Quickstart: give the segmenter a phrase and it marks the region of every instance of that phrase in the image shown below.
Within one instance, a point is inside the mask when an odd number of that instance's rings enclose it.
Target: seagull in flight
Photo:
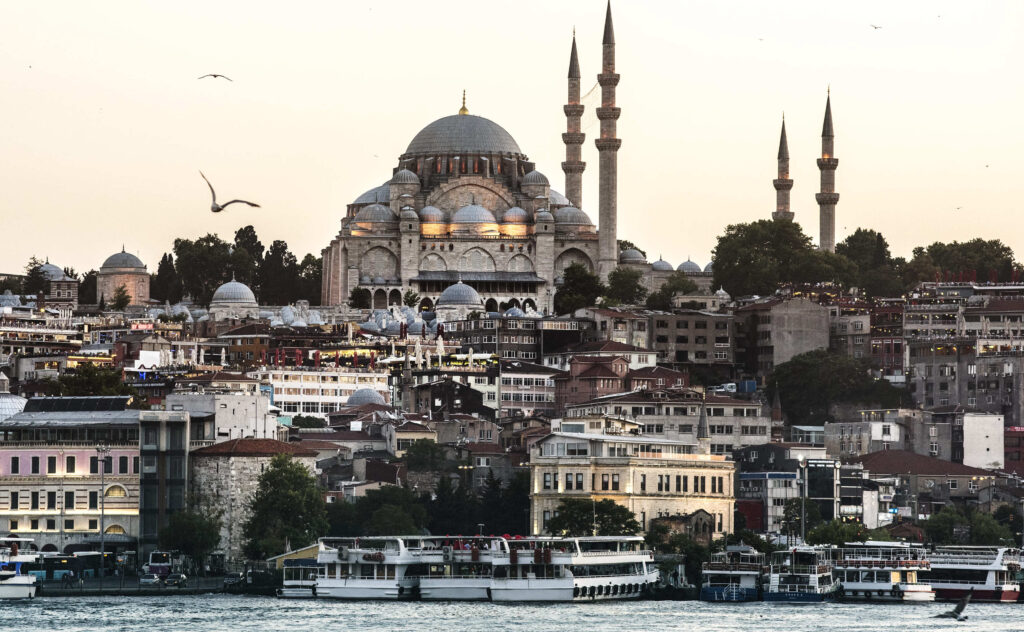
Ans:
[[[208,77],[217,78],[222,78],[233,82],[233,80],[226,76],[221,74],[211,73],[204,75],[197,78],[200,79]]]
[[[243,203],[248,205],[251,207],[255,207],[260,208],[260,205],[255,203],[239,199],[232,200],[221,205],[217,203],[216,196],[214,189],[204,174],[200,171],[201,175],[206,182],[211,192],[212,201],[211,210],[214,213],[218,213],[225,209],[228,206],[235,203]]]
[[[882,28],[882,26],[872,24],[870,25],[873,29],[877,30]]]

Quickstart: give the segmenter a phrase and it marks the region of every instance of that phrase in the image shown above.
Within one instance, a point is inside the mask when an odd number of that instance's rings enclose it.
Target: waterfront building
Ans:
[[[179,411],[190,413],[189,444],[192,449],[238,438],[259,438],[276,439],[287,431],[279,424],[276,413],[271,410],[270,396],[258,389],[258,382],[242,375],[218,373],[203,380],[189,380],[165,398],[165,406],[168,411]]]
[[[188,460],[190,429],[190,415],[186,412],[138,411],[139,435],[139,454],[141,462],[138,499],[140,522],[138,545],[139,559],[148,559],[148,554],[159,547],[160,531],[167,527],[171,515],[187,508]]]

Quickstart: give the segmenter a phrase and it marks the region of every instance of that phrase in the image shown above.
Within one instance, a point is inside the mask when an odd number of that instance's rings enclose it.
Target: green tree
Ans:
[[[417,439],[406,450],[404,456],[409,471],[418,472],[426,471],[433,472],[439,471],[445,465],[445,456],[444,449],[434,441],[427,439]]]
[[[640,252],[646,259],[646,251],[640,248],[631,241],[623,239],[617,240],[618,248],[620,253],[626,250],[630,249],[634,249]]]
[[[548,521],[547,528],[548,533],[571,536],[593,535],[596,528],[596,535],[634,535],[641,531],[641,526],[629,509],[608,499],[597,501],[582,499],[564,499],[557,509],[557,514]]]
[[[409,307],[415,308],[419,305],[421,298],[419,294],[413,290],[409,288],[403,295],[403,304]]]
[[[371,293],[367,288],[357,287],[350,292],[349,301],[349,306],[354,309],[368,309],[371,305]]]
[[[231,255],[229,251],[229,245],[214,234],[209,234],[194,241],[185,239],[175,239],[173,249],[175,265],[180,281],[183,294],[187,294],[197,304],[208,305],[215,290],[221,285],[230,279],[229,272],[231,264]]]
[[[293,460],[287,455],[274,456],[269,465],[259,476],[257,488],[248,505],[250,515],[243,525],[243,535],[246,541],[244,550],[249,559],[261,559],[284,552],[287,546],[298,548],[314,542],[327,531],[326,509],[322,491],[315,477],[301,464]]]
[[[255,261],[262,261],[265,251],[265,247],[259,239],[253,226],[248,225],[237,230],[234,236],[234,247],[236,250],[241,249],[245,250],[251,257]]]
[[[475,496],[469,492],[465,484],[454,484],[449,476],[442,476],[435,489],[434,494],[429,506],[429,527],[431,532],[435,534],[469,534],[476,533],[478,520],[479,505]]]
[[[379,514],[373,529],[384,529],[386,525],[385,519],[390,512],[396,514],[396,523],[400,523],[400,528],[405,529],[405,533],[417,533],[422,531],[429,522],[429,514],[422,498],[408,488],[392,485],[369,491],[355,503],[356,527],[361,531],[356,535],[369,535],[370,524],[379,510],[387,508],[385,512]],[[411,525],[403,522],[406,515],[411,521]]]
[[[318,257],[311,254],[306,254],[298,268],[299,278],[301,290],[298,297],[309,301],[310,305],[320,305],[322,301],[322,257]]]
[[[180,551],[199,563],[220,544],[221,517],[216,514],[198,511],[177,511],[168,518],[167,526],[160,531],[159,536],[160,547],[166,550],[173,550]]]
[[[646,289],[641,283],[643,274],[640,270],[624,267],[617,267],[608,275],[608,287],[605,295],[610,305],[624,304],[629,305],[636,305],[642,303],[647,293]]]
[[[817,503],[809,499],[791,498],[786,503],[783,509],[783,515],[782,526],[784,531],[795,536],[800,534],[802,517],[806,518],[805,536],[823,521]]]
[[[299,283],[299,267],[295,255],[289,251],[287,243],[282,240],[275,240],[267,251],[259,268],[259,287],[261,300],[266,304],[277,305],[285,305],[290,303],[298,297]]]
[[[158,265],[156,274],[152,278],[150,295],[155,299],[177,303],[181,301],[182,295],[181,281],[175,268],[173,257],[171,253],[164,253]]]
[[[323,419],[315,416],[296,415],[292,417],[292,427],[301,428],[323,428],[327,426],[327,422]]]
[[[605,293],[605,289],[599,278],[583,265],[577,262],[569,265],[563,272],[563,282],[554,296],[554,311],[558,314],[569,314],[578,309],[594,305],[598,297]]]
[[[97,303],[97,282],[98,274],[96,270],[90,270],[83,275],[79,285],[78,300],[80,304],[92,305]]]
[[[807,543],[812,545],[825,544],[840,546],[848,542],[863,542],[869,539],[886,539],[887,535],[883,529],[879,534],[867,529],[861,522],[845,522],[841,520],[832,520],[816,527],[807,533]]]
[[[365,526],[365,535],[373,535],[377,536],[410,534],[418,531],[412,517],[403,509],[397,506],[388,504],[380,507],[373,512]]]
[[[1016,265],[1013,251],[1000,240],[987,240],[976,238],[966,242],[933,243],[925,249],[929,257],[941,271],[959,275],[960,273],[976,275],[979,281],[987,281],[991,279],[1008,282]]]
[[[971,530],[970,540],[972,545],[1002,545],[1013,544],[1015,540],[1013,533],[1007,526],[1001,524],[991,515],[978,511],[974,511],[970,520]]]
[[[59,376],[54,383],[55,394],[63,396],[113,396],[124,395],[136,397],[137,393],[133,388],[123,383],[120,371],[106,368],[99,368],[92,364],[81,364],[72,372],[67,372]]]
[[[340,501],[326,504],[328,527],[327,535],[333,537],[355,537],[363,535],[362,523],[359,519],[356,503]]]
[[[110,305],[111,309],[115,311],[122,311],[131,303],[131,297],[126,288],[123,284],[117,287],[112,298]]]
[[[49,280],[42,268],[45,262],[32,255],[25,267],[26,275],[22,282],[21,292],[26,295],[35,296],[41,292],[45,294],[47,292]]]
[[[228,265],[229,267],[228,271],[235,280],[251,287],[259,288],[257,283],[258,271],[258,261],[246,250],[242,248],[233,248],[230,253]]]
[[[903,293],[904,285],[896,261],[892,258],[888,243],[882,234],[872,230],[859,228],[836,246],[836,254],[843,256],[856,265],[857,273],[854,283],[870,297],[884,297],[899,296]]]
[[[710,561],[711,549],[684,533],[669,534],[667,526],[654,523],[651,529],[656,531],[655,538],[648,540],[659,552],[684,555],[686,576],[691,584],[700,585],[702,567],[704,563]]]
[[[649,309],[664,310],[668,310],[672,309],[672,300],[675,294],[687,295],[698,291],[698,286],[683,273],[678,271],[672,273],[658,290],[652,293],[647,297],[646,305]]]

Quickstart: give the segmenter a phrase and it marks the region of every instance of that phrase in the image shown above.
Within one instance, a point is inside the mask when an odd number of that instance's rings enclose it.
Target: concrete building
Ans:
[[[713,373],[725,378],[731,377],[735,360],[734,317],[730,314],[691,310],[682,310],[676,313],[651,313],[648,330],[651,336],[646,347],[656,352],[658,364],[682,371],[695,367],[718,370]]]
[[[139,513],[140,517],[139,546],[139,559],[148,559],[148,554],[158,548],[160,531],[165,528],[171,515],[187,508],[189,431],[190,416],[186,412],[140,411],[138,415],[139,431],[139,453],[141,460],[141,469],[139,473]]]
[[[745,369],[762,380],[777,366],[802,353],[829,347],[829,309],[803,297],[783,299],[772,298],[746,305],[735,311],[737,336],[743,338],[742,344],[746,351],[744,359]]]
[[[632,370],[656,366],[657,356],[645,347],[640,347],[615,341],[601,340],[567,346],[544,354],[543,365],[563,371],[568,370],[570,361],[574,358],[622,357],[627,360],[627,367]]]
[[[199,387],[195,391],[189,388],[177,390],[166,397],[165,406],[168,411],[180,411],[189,413],[191,420],[189,432],[190,448],[198,448],[233,439],[246,438],[275,439],[279,437],[284,426],[280,426],[276,415],[270,409],[270,399],[267,394],[254,390],[206,388]]]
[[[830,318],[830,341],[829,348],[834,351],[850,357],[858,359],[871,357],[871,345],[870,338],[871,322],[870,305],[854,300],[849,300],[835,303],[829,306]]]
[[[533,363],[518,361],[501,361],[500,366],[500,417],[541,415],[552,416],[556,414],[556,393],[555,378],[564,372]]]
[[[581,343],[593,338],[593,323],[584,319],[561,317],[528,317],[518,308],[511,308],[499,317],[490,315],[476,319],[444,322],[444,334],[447,341],[459,343],[461,353],[468,353],[471,348],[479,356],[494,355],[504,359],[515,359],[538,362],[550,351]]]
[[[112,302],[118,288],[123,286],[130,298],[130,306],[144,306],[150,303],[150,276],[144,263],[136,255],[125,252],[124,247],[120,253],[116,253],[107,258],[100,267],[97,276],[96,285],[97,299],[103,297],[108,305]]]
[[[302,367],[264,366],[247,373],[249,377],[271,386],[273,390],[272,403],[287,416],[297,415],[312,416],[326,419],[328,414],[347,406],[351,395],[360,390],[369,389],[379,394],[384,404],[391,401],[391,390],[388,370],[356,367]]]
[[[826,458],[825,448],[791,443],[767,443],[762,445],[739,448],[733,452],[738,472],[738,485],[736,496],[747,519],[748,526],[759,525],[762,532],[773,533],[784,532],[784,507],[790,500],[804,496],[807,503],[815,502],[823,519],[828,521],[839,517],[840,493],[840,461]]]

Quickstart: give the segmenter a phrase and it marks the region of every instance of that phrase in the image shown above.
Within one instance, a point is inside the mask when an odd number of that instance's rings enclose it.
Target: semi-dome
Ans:
[[[709,262],[703,269],[703,273],[707,275],[713,275],[713,262]]]
[[[123,250],[121,252],[113,254],[104,261],[101,268],[129,268],[145,270],[146,266],[139,258],[132,254]]]
[[[670,272],[674,270],[673,266],[669,263],[662,259],[660,259],[652,264],[652,270],[657,271],[666,271]]]
[[[472,153],[493,154],[512,154],[524,157],[517,143],[508,132],[499,125],[483,117],[465,114],[458,114],[440,118],[425,127],[412,139],[404,155],[423,155],[434,156],[440,154]]]
[[[477,291],[472,287],[465,284],[460,280],[459,282],[450,286],[443,291],[439,297],[436,305],[440,307],[447,306],[482,306],[483,302]]]
[[[682,263],[677,267],[677,271],[682,272],[688,276],[698,275],[702,274],[702,269],[700,265],[688,259],[688,260]]]
[[[57,281],[64,280],[66,277],[62,268],[48,262],[41,265],[40,269],[49,281]]]
[[[377,187],[370,189],[358,197],[353,203],[355,205],[379,203],[387,203],[390,198],[390,187],[388,182]]]
[[[396,221],[396,216],[388,207],[376,203],[365,207],[358,212],[355,217],[356,222],[373,223],[392,222]]]
[[[422,223],[445,223],[445,216],[443,211],[433,206],[424,206],[419,213],[419,218]]]
[[[566,197],[561,193],[553,189],[549,190],[549,199],[551,204],[557,206],[567,206],[571,204],[567,197]]]
[[[347,398],[346,406],[359,406],[369,404],[386,405],[384,398],[378,391],[368,388],[363,388],[355,391]]]
[[[538,185],[549,186],[549,182],[546,176],[538,171],[534,170],[524,175],[522,182],[523,185]]]
[[[494,215],[487,209],[481,206],[474,204],[470,204],[459,209],[454,215],[451,224],[497,223]]]
[[[419,184],[420,182],[418,176],[408,169],[402,169],[395,173],[390,182],[390,184]]]
[[[565,206],[554,211],[554,218],[557,224],[591,226],[593,225],[588,215],[584,212],[572,206]]]
[[[638,250],[630,248],[625,250],[620,253],[619,258],[619,263],[635,263],[642,264],[647,262],[643,254]]]
[[[256,305],[256,299],[254,294],[250,288],[242,283],[233,279],[222,285],[215,291],[211,303],[224,303],[245,304]]]
[[[502,218],[502,222],[508,224],[516,224],[527,223],[529,217],[526,211],[519,207],[513,207],[504,212]]]
[[[419,216],[413,208],[407,206],[402,209],[400,217],[402,220],[415,221],[419,221]]]

